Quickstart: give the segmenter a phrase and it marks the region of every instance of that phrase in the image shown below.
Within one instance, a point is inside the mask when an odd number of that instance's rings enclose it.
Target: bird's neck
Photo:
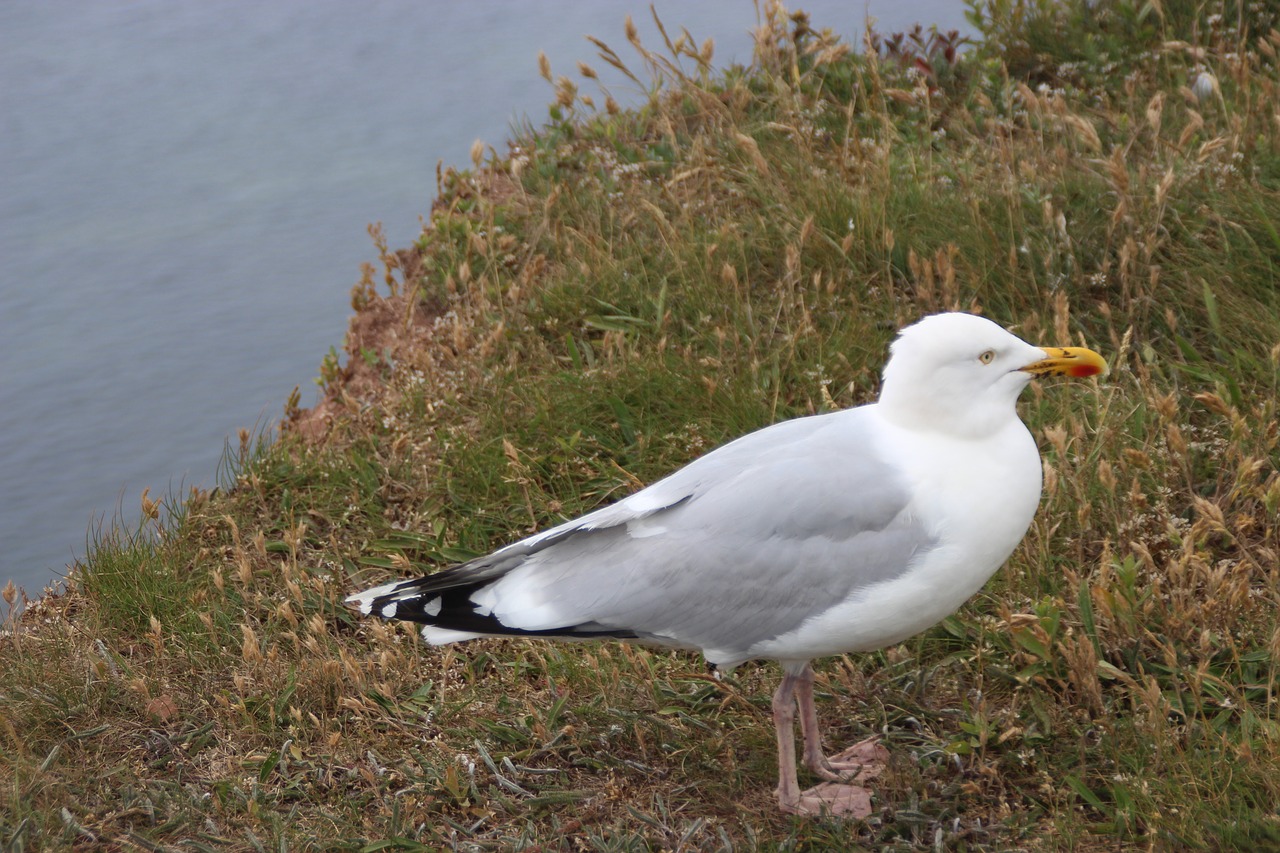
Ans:
[[[996,401],[975,407],[970,400],[956,399],[958,395],[942,390],[932,395],[882,393],[878,405],[882,417],[899,428],[925,433],[934,433],[961,440],[981,440],[1000,432],[1012,422],[1018,420],[1015,401]]]

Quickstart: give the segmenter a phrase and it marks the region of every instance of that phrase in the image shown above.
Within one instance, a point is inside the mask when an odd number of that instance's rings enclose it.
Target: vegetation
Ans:
[[[679,33],[654,50],[626,31],[635,60],[599,42],[601,59],[652,88],[644,107],[621,111],[584,66],[574,82],[542,66],[556,93],[546,125],[519,131],[506,156],[477,147],[472,170],[444,170],[431,218],[416,246],[392,253],[374,230],[382,266],[357,285],[346,357],[324,360],[325,403],[290,417],[276,440],[242,434],[216,491],[145,504],[142,528],[104,530],[64,596],[34,602],[0,639],[0,845],[7,849],[505,850],[592,849],[1280,849],[1280,417],[1280,31],[1273,5],[1245,0],[970,0],[979,43],[916,31],[857,53],[803,17],[767,7],[752,67],[712,71],[712,47]],[[777,667],[751,663],[717,684],[695,657],[623,645],[485,641],[445,649],[422,646],[410,628],[354,618],[340,602],[354,588],[464,558],[621,496],[723,441],[764,423],[871,400],[892,331],[925,313],[952,308],[980,311],[1037,343],[1087,342],[1114,360],[1106,380],[1033,387],[1022,408],[1044,451],[1045,498],[1026,540],[986,591],[941,626],[890,650],[819,662],[819,707],[831,748],[880,732],[895,755],[867,822],[792,819],[776,812],[769,703]]]

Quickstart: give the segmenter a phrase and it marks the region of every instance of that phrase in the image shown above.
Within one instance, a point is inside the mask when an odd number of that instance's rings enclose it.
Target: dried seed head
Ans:
[[[538,65],[540,75],[549,82],[552,80],[551,68],[549,60],[545,53],[539,50],[538,57]]]
[[[722,280],[725,285],[736,290],[738,286],[738,276],[736,270],[731,263],[726,262],[722,265],[721,276]]]
[[[1194,394],[1194,398],[1215,413],[1228,418],[1232,418],[1235,413],[1231,406],[1224,400],[1216,394],[1208,392]]]
[[[1065,289],[1060,289],[1055,293],[1054,308],[1054,333],[1058,340],[1069,342],[1070,338],[1070,310],[1068,297]]]
[[[1056,493],[1058,487],[1059,477],[1058,473],[1055,467],[1046,460],[1042,461],[1043,477],[1043,488],[1046,498],[1051,499]]]
[[[1150,456],[1146,453],[1140,450],[1132,448],[1124,448],[1123,455],[1126,461],[1133,466],[1142,469],[1148,468],[1152,465]]]
[[[1160,128],[1164,101],[1164,92],[1158,92],[1149,102],[1146,108],[1146,118],[1149,125],[1154,132],[1158,133]]]
[[[1066,455],[1067,433],[1065,429],[1060,425],[1055,425],[1044,428],[1044,434],[1046,439],[1054,449],[1059,459],[1064,459]]]
[[[1168,394],[1155,397],[1153,401],[1156,409],[1160,416],[1166,420],[1173,420],[1178,413],[1178,403],[1176,393],[1172,392]]]
[[[1083,117],[1072,114],[1066,114],[1063,119],[1076,131],[1078,139],[1094,152],[1100,151],[1102,147],[1100,138],[1092,122]]]
[[[242,624],[241,627],[243,639],[242,646],[242,659],[247,663],[255,663],[260,662],[264,659],[259,646],[258,638],[252,627],[246,624]]]
[[[785,259],[784,263],[787,274],[790,279],[794,279],[798,275],[801,264],[801,252],[799,244],[788,244],[785,248]]]
[[[577,95],[577,87],[575,83],[567,77],[561,76],[556,79],[556,101],[557,105],[566,108],[572,107]]]
[[[770,170],[767,162],[760,151],[756,140],[750,136],[739,131],[735,136],[740,145],[745,149],[752,161],[756,169],[763,174],[768,174]]]
[[[1204,125],[1204,119],[1198,112],[1192,109],[1187,109],[1187,116],[1188,122],[1184,127],[1179,136],[1177,146],[1179,150],[1184,150],[1192,139]]]
[[[1228,532],[1224,513],[1217,504],[1196,495],[1192,495],[1193,504],[1198,514],[1209,523],[1213,530],[1220,532]]]
[[[815,220],[812,214],[805,219],[800,231],[799,242],[802,245],[806,243],[809,237],[813,235]]]
[[[1108,460],[1104,459],[1099,461],[1098,468],[1098,480],[1109,493],[1114,494],[1116,489],[1117,481],[1111,464]]]
[[[141,496],[141,510],[144,517],[148,519],[154,519],[158,517],[158,510],[159,502],[149,499],[149,487],[143,489]]]

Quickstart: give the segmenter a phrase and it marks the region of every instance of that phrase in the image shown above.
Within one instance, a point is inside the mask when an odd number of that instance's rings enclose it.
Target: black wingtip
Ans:
[[[473,593],[491,583],[488,579],[465,585],[448,585],[442,588],[435,575],[379,587],[350,597],[348,601],[357,604],[362,613],[384,619],[408,621],[457,632],[489,636],[635,639],[638,635],[633,631],[586,624],[572,625],[548,629],[526,629],[505,624],[492,614],[480,612],[472,598]]]

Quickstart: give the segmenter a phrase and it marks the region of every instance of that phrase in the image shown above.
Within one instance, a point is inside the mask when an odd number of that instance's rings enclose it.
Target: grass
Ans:
[[[543,67],[557,98],[543,127],[519,129],[507,155],[477,150],[470,170],[444,169],[428,226],[415,246],[393,252],[374,229],[378,258],[355,288],[346,359],[324,358],[325,420],[307,422],[291,399],[288,424],[273,442],[245,434],[227,456],[221,489],[145,504],[139,528],[103,530],[64,596],[36,601],[0,638],[0,845],[8,849],[959,849],[1280,849],[1280,529],[1280,289],[1280,148],[1276,17],[1266,4],[987,0],[970,4],[982,39],[966,53],[945,35],[884,38],[866,55],[770,5],[752,66],[713,72],[709,48],[676,31],[655,49],[628,34],[630,60],[601,41],[601,57],[653,86],[648,104],[622,112],[581,68],[578,84]],[[768,703],[777,667],[752,663],[717,684],[695,657],[620,645],[492,641],[424,648],[408,628],[355,619],[339,602],[357,586],[458,560],[624,495],[729,438],[778,419],[870,401],[893,330],[925,313],[952,308],[981,311],[1038,343],[1086,342],[1113,358],[1106,381],[1032,387],[1021,407],[1045,455],[1045,499],[1026,540],[985,591],[940,626],[895,648],[820,662],[819,707],[832,747],[879,731],[896,754],[867,822],[788,819],[772,806],[774,762]]]

